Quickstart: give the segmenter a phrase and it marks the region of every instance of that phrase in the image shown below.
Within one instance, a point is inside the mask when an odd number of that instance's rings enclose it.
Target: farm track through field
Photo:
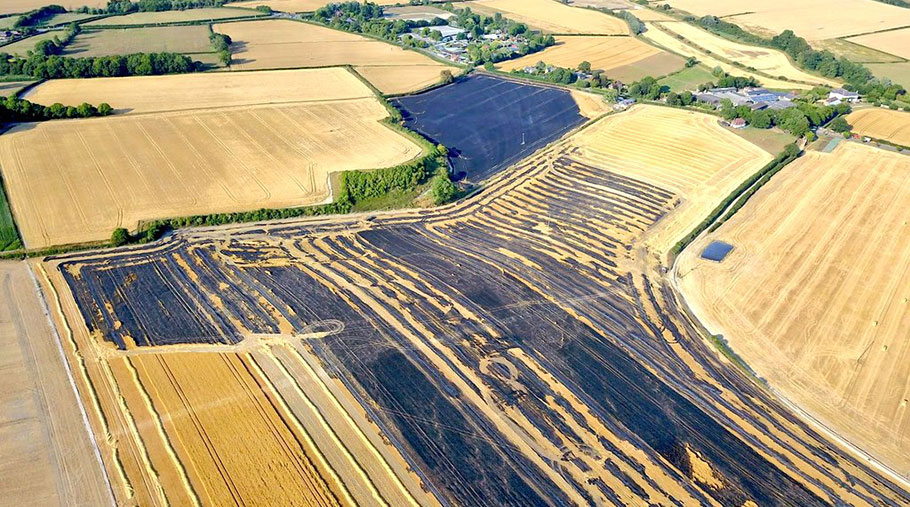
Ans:
[[[303,428],[325,464],[319,474],[329,485],[335,476],[354,500],[391,503],[524,504],[556,503],[729,505],[798,503],[907,504],[910,494],[810,427],[714,351],[682,310],[659,262],[665,250],[746,176],[770,156],[697,114],[639,107],[606,119],[507,170],[473,198],[438,209],[379,214],[369,222],[358,216],[180,231],[164,243],[117,252],[76,254],[50,260],[52,279],[83,311],[67,311],[67,321],[79,329],[79,346],[105,350],[93,356],[99,361],[207,361],[231,355],[260,370],[267,391],[281,396],[275,413]],[[625,149],[628,138],[611,145],[618,128],[643,129],[657,122],[678,137],[654,134],[640,138],[635,151]],[[255,396],[255,387],[247,380],[242,391],[220,386],[206,397],[235,411],[233,395]],[[175,379],[173,386],[201,393],[201,377]],[[652,170],[664,163],[684,176],[663,180]],[[689,146],[691,136],[712,139],[699,150]],[[211,368],[209,386],[229,381]],[[344,323],[324,328],[311,326],[328,320]],[[186,452],[180,461],[197,460],[198,453]]]

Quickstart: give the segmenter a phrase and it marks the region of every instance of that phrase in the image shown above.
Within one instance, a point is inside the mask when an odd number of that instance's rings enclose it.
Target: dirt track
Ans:
[[[240,343],[249,333],[307,333],[313,324],[337,319],[345,325],[317,339],[301,339],[295,358],[290,350],[273,352],[300,387],[318,377],[341,402],[315,394],[314,405],[343,407],[365,436],[357,440],[373,461],[346,461],[341,446],[321,444],[320,450],[352,495],[372,493],[368,481],[394,470],[403,487],[375,492],[387,500],[410,490],[415,478],[400,477],[403,458],[430,493],[443,501],[462,504],[569,502],[741,505],[745,504],[908,503],[910,495],[817,433],[717,355],[685,317],[657,261],[663,252],[644,239],[662,237],[664,228],[679,229],[679,195],[648,180],[646,173],[627,170],[636,160],[621,156],[590,163],[591,144],[578,146],[573,137],[504,172],[477,197],[440,209],[393,212],[369,221],[357,216],[183,231],[163,243],[116,253],[70,255],[45,264],[78,340],[75,356],[92,368],[98,347],[133,349],[135,344]],[[694,175],[684,198],[719,201],[722,185],[712,194],[694,190],[723,180],[725,163],[749,170],[747,149],[737,158],[714,160],[714,173]],[[638,147],[671,160],[687,147],[655,135]],[[319,424],[298,400],[290,408],[305,425]],[[263,367],[271,385],[282,385],[279,366]],[[664,118],[666,128],[683,126],[686,118]],[[156,480],[126,471],[136,485]],[[739,139],[717,134],[717,148]]]

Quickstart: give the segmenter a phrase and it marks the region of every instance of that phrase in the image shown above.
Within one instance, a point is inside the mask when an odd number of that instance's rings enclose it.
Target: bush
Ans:
[[[124,228],[118,228],[113,231],[111,238],[111,244],[116,247],[124,245],[130,242],[130,236],[128,231]]]

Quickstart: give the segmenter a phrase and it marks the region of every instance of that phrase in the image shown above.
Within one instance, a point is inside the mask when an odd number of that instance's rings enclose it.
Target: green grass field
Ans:
[[[189,54],[196,53],[211,53],[213,49],[209,40],[210,29],[204,25],[145,27],[121,29],[87,30],[79,34],[66,48],[64,55],[74,57],[93,57],[146,52],[169,52]]]
[[[6,197],[5,190],[3,189],[2,182],[0,182],[0,251],[14,250],[22,247],[21,241],[18,235]]]
[[[68,12],[62,14],[58,14],[41,23],[41,25],[48,26],[54,26],[68,24],[73,22],[95,17],[93,14],[87,14]]]
[[[699,64],[663,78],[657,82],[661,85],[669,86],[672,91],[680,92],[686,90],[693,90],[697,89],[698,85],[716,80],[709,69],[703,65]]]
[[[829,40],[815,41],[812,43],[813,47],[818,50],[828,50],[838,56],[846,57],[852,61],[859,63],[885,63],[890,62],[903,61],[903,59],[887,53],[842,39],[827,39]]]

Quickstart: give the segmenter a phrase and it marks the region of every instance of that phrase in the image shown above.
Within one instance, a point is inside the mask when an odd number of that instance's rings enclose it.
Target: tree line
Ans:
[[[59,5],[53,5],[45,6],[22,15],[14,22],[13,27],[19,29],[33,26],[38,24],[47,19],[59,14],[67,12],[65,8]]]
[[[209,39],[215,51],[219,56],[219,60],[225,65],[229,65],[231,61],[231,54],[230,47],[232,40],[228,35],[220,33],[214,32],[210,34]]]
[[[25,58],[0,52],[0,75],[14,75],[29,76],[40,79],[112,77],[173,74],[195,72],[198,66],[187,56],[175,53],[141,53],[95,57],[82,57],[76,58],[42,54],[38,52],[33,52]]]
[[[137,12],[155,12],[173,10],[181,10],[197,8],[220,7],[226,3],[225,0],[140,0],[136,1],[128,0],[109,0],[104,8],[92,8],[84,6],[77,9],[74,12],[92,14],[112,14],[119,15]]]
[[[0,122],[26,122],[70,118],[83,118],[109,115],[113,113],[112,107],[108,103],[103,103],[96,107],[88,103],[84,103],[78,106],[67,106],[57,103],[47,106],[40,105],[14,96],[10,96],[0,101]]]

